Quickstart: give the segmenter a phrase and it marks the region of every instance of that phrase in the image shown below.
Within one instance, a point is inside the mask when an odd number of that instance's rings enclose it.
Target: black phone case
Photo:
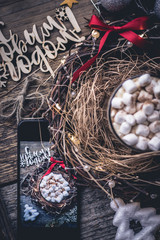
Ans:
[[[18,162],[17,166],[18,170],[18,209],[17,207],[18,213],[18,240],[23,240],[28,239],[26,240],[39,239],[45,239],[45,238],[54,240],[72,239],[76,240],[80,238],[79,219],[79,201],[77,202],[78,212],[77,225],[76,227],[68,228],[68,226],[63,225],[63,227],[54,228],[50,227],[40,227],[36,226],[32,227],[31,224],[27,227],[22,224],[21,216],[20,195],[20,146],[21,142],[26,141],[31,142],[44,141],[48,141],[49,143],[50,135],[48,129],[48,121],[41,119],[37,119],[39,120],[27,120],[20,122],[19,126],[18,127]],[[79,196],[76,198],[80,200],[80,197]],[[79,191],[78,190],[78,194],[79,195]]]

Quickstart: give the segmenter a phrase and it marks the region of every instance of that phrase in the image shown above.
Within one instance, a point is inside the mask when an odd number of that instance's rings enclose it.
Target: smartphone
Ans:
[[[55,159],[51,150],[50,135],[48,128],[48,121],[43,119],[37,119],[35,120],[25,120],[20,122],[18,126],[18,209],[18,240],[46,239],[59,240],[80,239],[79,218],[79,204],[77,192],[78,192],[77,187],[75,183],[75,179],[70,176],[69,175],[64,168],[63,162],[57,155]],[[52,166],[51,159],[54,159],[55,161]]]

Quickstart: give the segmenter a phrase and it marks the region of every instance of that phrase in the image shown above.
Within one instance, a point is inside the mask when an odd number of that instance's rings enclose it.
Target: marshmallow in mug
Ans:
[[[63,197],[67,197],[69,194],[70,189],[69,184],[63,177],[62,174],[57,174],[51,173],[45,176],[44,176],[40,184],[40,191],[44,199],[50,202],[55,203],[59,203],[65,198]]]
[[[151,76],[147,73],[133,79],[126,80],[121,86],[112,98],[111,103],[111,119],[112,125],[114,129],[117,134],[122,140],[126,144],[135,148],[143,151],[150,150],[155,151],[160,150],[159,140],[156,144],[155,141],[160,137],[160,80],[157,78]]]

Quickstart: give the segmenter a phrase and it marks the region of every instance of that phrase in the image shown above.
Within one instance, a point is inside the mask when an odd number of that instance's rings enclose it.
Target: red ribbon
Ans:
[[[147,25],[148,17],[140,17],[135,19],[130,22],[129,22],[123,26],[119,27],[120,26],[111,26],[106,24],[100,20],[97,16],[93,15],[91,18],[89,25],[92,29],[101,30],[99,31],[104,31],[105,33],[100,42],[98,53],[92,58],[89,60],[82,66],[73,74],[72,83],[78,78],[81,73],[89,68],[94,62],[98,56],[107,39],[109,34],[112,32],[117,32],[118,34],[134,44],[135,45],[141,48],[147,47],[148,43],[148,41],[147,41],[142,38],[137,34],[132,31],[135,30],[143,30],[147,29]]]
[[[55,160],[52,156],[50,159],[51,164],[52,163],[48,170],[47,171],[42,177],[42,178],[50,173],[51,173],[52,170],[56,164],[58,164],[64,169],[65,169],[65,165],[63,161],[61,161]],[[73,175],[72,175],[74,179],[78,179]],[[66,170],[65,170],[66,172],[68,171]]]

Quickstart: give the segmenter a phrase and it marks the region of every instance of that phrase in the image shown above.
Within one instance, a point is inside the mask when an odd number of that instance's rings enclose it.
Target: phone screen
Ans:
[[[78,239],[79,237],[77,201],[77,189],[74,178],[70,180],[70,177],[64,168],[63,162],[57,157],[57,162],[51,163],[50,160],[52,156],[51,145],[52,145],[49,141],[48,122],[42,120],[40,121],[25,121],[20,124],[18,131],[18,209],[18,232],[19,240],[32,239],[44,239],[45,236],[49,239]]]

